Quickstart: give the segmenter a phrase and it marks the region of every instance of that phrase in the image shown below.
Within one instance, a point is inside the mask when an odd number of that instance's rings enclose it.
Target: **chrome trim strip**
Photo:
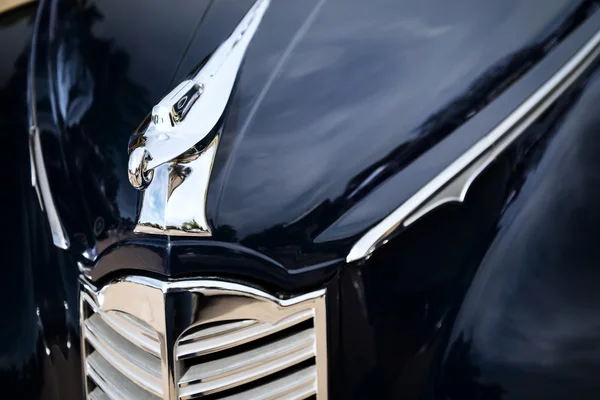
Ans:
[[[35,73],[37,62],[37,53],[40,22],[43,13],[41,11],[45,5],[42,1],[37,12],[32,38],[31,49],[28,66],[27,81],[27,94],[29,125],[29,151],[31,174],[31,183],[36,192],[42,212],[45,212],[50,227],[53,243],[56,247],[67,250],[70,246],[70,241],[61,221],[54,201],[45,167],[43,153],[37,119]]]
[[[30,128],[29,146],[30,158],[30,162],[32,169],[32,184],[37,193],[42,211],[45,212],[50,227],[53,243],[56,247],[67,250],[70,246],[70,242],[61,221],[54,201],[46,171],[40,137],[39,129],[35,126]]]
[[[451,202],[463,202],[472,183],[486,168],[490,163],[512,143],[579,77],[600,53],[600,32],[597,32],[552,78],[543,85],[504,120],[428,183],[360,238],[353,246],[346,258],[347,263],[367,258],[379,247],[386,244],[397,229],[408,226],[424,215],[443,204]]]

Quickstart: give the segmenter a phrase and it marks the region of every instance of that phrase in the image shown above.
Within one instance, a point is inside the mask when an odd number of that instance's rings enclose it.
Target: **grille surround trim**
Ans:
[[[229,396],[229,390],[247,390],[253,393],[263,385],[271,387],[270,376],[282,371],[288,374],[307,377],[294,371],[295,366],[314,372],[313,389],[307,384],[305,393],[316,394],[319,400],[327,398],[327,363],[325,289],[282,300],[253,287],[225,281],[196,279],[192,280],[163,281],[147,277],[133,276],[115,280],[98,289],[82,275],[81,279],[81,312],[83,369],[86,386],[86,395],[97,397],[98,388],[88,386],[87,355],[96,351],[85,336],[86,320],[96,313],[105,318],[122,313],[121,317],[131,317],[148,325],[145,337],[151,336],[160,343],[160,356],[163,398],[169,400],[190,399],[207,393],[193,393],[192,387],[202,388],[211,387],[215,377],[192,382],[183,379],[195,363],[209,363],[203,357],[228,357],[228,351],[238,351],[244,355],[244,346],[252,346],[264,339],[272,344],[278,342],[277,335],[294,335],[285,330],[299,328],[301,323],[312,323],[310,329],[314,338],[310,356],[307,352],[296,362],[282,354],[279,364],[276,357],[265,358],[267,364],[285,366],[269,371],[268,366],[260,363],[252,365],[254,372],[262,368],[263,373],[248,377],[243,369],[239,371],[230,371],[225,377],[237,374],[247,378],[209,392]],[[230,341],[219,346],[219,331],[233,334],[262,327],[258,335],[243,337],[238,341]],[[184,349],[206,340],[214,344],[199,352],[180,352],[180,340]],[[300,366],[301,360],[314,360],[309,367]],[[126,341],[133,338],[115,329]],[[132,343],[148,352],[148,346]],[[237,328],[228,331],[227,324]],[[241,385],[253,383],[249,389]],[[143,387],[151,393],[156,391]],[[266,344],[256,344],[260,348]],[[203,335],[204,330],[211,334]]]

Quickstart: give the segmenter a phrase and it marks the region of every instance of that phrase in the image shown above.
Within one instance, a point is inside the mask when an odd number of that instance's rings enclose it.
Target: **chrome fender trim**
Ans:
[[[346,258],[347,263],[367,258],[379,247],[386,244],[397,229],[409,226],[423,216],[440,206],[452,202],[463,202],[472,183],[490,164],[498,156],[511,144],[580,77],[600,53],[600,32],[597,32],[582,48],[547,81],[519,106],[505,119],[448,166],[439,174],[432,179],[386,217],[369,230],[354,244]]]

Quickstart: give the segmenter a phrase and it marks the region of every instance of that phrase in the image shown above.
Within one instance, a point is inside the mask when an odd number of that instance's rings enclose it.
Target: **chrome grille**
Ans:
[[[131,277],[108,284],[99,290],[82,278],[82,346],[88,399],[152,399],[185,400],[208,396],[212,399],[302,399],[310,397],[327,398],[327,370],[324,290],[281,301],[253,288],[231,283],[212,281],[188,281],[166,282],[140,277]]]
[[[260,393],[269,382],[268,376],[293,368],[306,361],[300,369],[312,377],[311,382],[302,382],[307,396],[316,394],[316,370],[314,369],[316,352],[313,316],[313,310],[306,310],[290,316],[274,324],[263,323],[253,320],[235,321],[185,335],[179,341],[176,353],[178,360],[182,361],[182,375],[178,382],[179,386],[179,397],[184,400],[216,393],[225,392],[223,398],[227,398],[226,391],[257,381]],[[246,398],[253,388],[243,389],[233,397]]]

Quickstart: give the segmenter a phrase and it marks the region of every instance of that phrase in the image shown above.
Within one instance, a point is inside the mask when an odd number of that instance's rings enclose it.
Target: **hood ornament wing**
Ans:
[[[216,126],[225,111],[246,50],[260,23],[271,0],[257,0],[232,33],[216,50],[201,69],[194,76],[178,85],[153,108],[151,114],[132,135],[129,146],[128,178],[133,187],[142,191],[142,200],[135,232],[159,234],[210,236],[211,232],[206,216],[206,199],[209,180],[219,140],[219,134]]]

